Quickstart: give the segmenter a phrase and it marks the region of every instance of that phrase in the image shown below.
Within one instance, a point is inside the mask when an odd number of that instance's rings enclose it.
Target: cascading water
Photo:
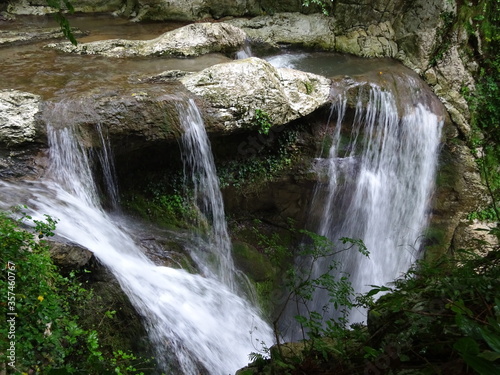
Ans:
[[[383,285],[402,275],[418,257],[421,246],[421,237],[428,220],[427,210],[433,189],[441,131],[443,121],[426,105],[410,95],[408,103],[375,85],[371,85],[367,91],[360,89],[354,117],[350,125],[344,115],[346,98],[341,92],[335,100],[334,109],[338,114],[328,159],[328,182],[326,188],[319,188],[315,196],[316,206],[323,207],[318,232],[335,242],[344,237],[363,240],[370,254],[368,258],[353,250],[342,253],[335,258],[341,262],[343,271],[349,274],[354,291],[362,293],[368,291],[371,285]],[[312,308],[319,312],[325,303],[325,296],[319,292],[315,297]],[[352,323],[365,320],[364,311],[351,311],[349,319]],[[329,260],[316,265],[315,275],[327,272]],[[411,87],[417,86],[414,81],[407,77],[403,83]],[[351,127],[350,135],[343,130],[346,125]]]
[[[113,209],[119,209],[119,196],[116,173],[115,171],[114,160],[111,153],[111,149],[109,139],[102,128],[101,124],[98,124],[96,128],[98,133],[101,146],[97,153],[103,176],[105,188],[109,202],[110,207]]]
[[[247,363],[249,353],[255,351],[254,339],[272,344],[272,333],[270,328],[259,316],[258,312],[246,301],[238,296],[225,285],[215,278],[191,274],[183,270],[157,266],[146,257],[118,217],[107,214],[100,206],[89,162],[85,152],[79,144],[72,128],[68,127],[57,129],[49,125],[48,132],[50,143],[50,167],[46,176],[39,181],[11,183],[1,182],[0,202],[4,208],[17,204],[28,204],[31,216],[42,219],[45,213],[58,219],[57,235],[91,250],[95,255],[115,276],[135,307],[143,317],[151,339],[157,351],[157,356],[161,370],[170,374],[198,374],[201,367],[209,373],[219,375],[233,373]]]
[[[246,39],[244,46],[243,44],[243,48],[236,53],[235,58],[236,60],[245,59],[254,56],[251,49],[250,42],[247,40]]]
[[[210,145],[200,113],[193,100],[189,99],[178,104],[180,120],[184,133],[181,139],[182,145],[182,156],[184,168],[184,177],[190,181],[186,181],[185,186],[193,185],[194,200],[201,213],[203,221],[208,222],[208,241],[204,241],[201,237],[198,238],[200,251],[193,252],[192,256],[205,273],[210,273],[217,278],[231,289],[235,289],[234,280],[235,269],[231,253],[231,242],[228,234],[223,202]]]

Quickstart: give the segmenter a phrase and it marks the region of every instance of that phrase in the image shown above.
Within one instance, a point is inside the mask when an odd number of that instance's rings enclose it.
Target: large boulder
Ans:
[[[176,103],[182,100],[183,87],[179,84],[174,84],[169,89],[175,91],[176,95],[168,95],[168,88],[160,91],[143,87],[139,90],[114,90],[95,92],[89,92],[84,95],[67,99],[63,101],[44,103],[43,121],[55,127],[63,127],[70,124],[79,129],[82,142],[85,147],[101,147],[101,137],[98,133],[100,128],[107,134],[116,153],[126,153],[152,145],[164,142],[174,141],[180,135],[179,117]]]
[[[228,63],[215,65],[200,72],[187,76],[180,81],[193,93],[202,97],[216,110],[215,115],[227,130],[244,127],[249,128],[256,128],[257,109],[268,115],[269,125],[282,125],[311,113],[325,104],[329,101],[330,85],[330,80],[324,77],[291,69],[273,67],[270,63],[258,58],[249,58]]]
[[[69,53],[100,55],[118,58],[140,56],[161,56],[165,55],[180,56],[197,56],[208,53],[214,52],[231,53],[241,48],[245,44],[246,35],[242,30],[231,25],[220,23],[198,23],[189,25],[167,32],[153,40],[132,40],[116,39],[83,43],[75,46],[68,42],[64,43],[51,44],[47,46]]]

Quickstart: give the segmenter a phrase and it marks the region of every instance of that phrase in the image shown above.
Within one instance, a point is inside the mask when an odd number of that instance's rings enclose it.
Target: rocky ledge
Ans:
[[[141,56],[198,56],[203,54],[215,52],[228,53],[235,52],[245,44],[246,35],[244,31],[232,25],[220,23],[195,23],[167,32],[152,40],[135,40],[115,39],[83,43],[75,46],[68,42],[62,43],[49,44],[48,48],[54,48],[69,53],[99,55],[118,58]]]

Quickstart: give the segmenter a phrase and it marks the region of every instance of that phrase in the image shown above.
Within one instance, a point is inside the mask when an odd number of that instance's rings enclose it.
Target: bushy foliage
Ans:
[[[193,201],[192,191],[184,185],[185,182],[182,173],[160,172],[160,174],[145,175],[144,180],[149,181],[145,186],[133,186],[131,190],[122,197],[124,207],[128,209],[136,212],[146,219],[166,227],[188,227],[196,222],[197,216],[196,206]]]
[[[500,372],[500,249],[493,250],[485,257],[463,250],[454,258],[447,258],[438,263],[419,262],[401,278],[386,286],[374,286],[370,292],[356,296],[350,286],[347,276],[339,272],[340,266],[331,255],[344,249],[335,248],[327,239],[307,231],[295,231],[304,238],[304,245],[294,252],[277,235],[265,236],[256,232],[267,255],[277,267],[281,267],[283,284],[287,292],[274,321],[277,345],[252,354],[253,365],[245,370],[249,374],[360,374],[402,374],[406,371],[416,371],[420,374],[469,374],[492,375]],[[303,332],[302,341],[295,343],[282,343],[279,321],[287,305],[300,306],[299,313],[295,317],[299,330]],[[348,309],[363,307],[369,310],[367,325],[357,324],[349,326],[347,319]],[[319,289],[327,290],[324,306],[316,310],[308,309],[313,293]],[[326,273],[317,276],[312,270],[314,263],[324,257],[332,260]],[[348,247],[357,247],[363,252],[367,251],[359,240],[343,239]],[[291,267],[291,259],[304,259],[297,268]],[[333,320],[327,312],[335,309],[339,311]]]
[[[0,360],[7,365],[7,373],[24,374],[32,373],[41,374],[140,374],[132,364],[138,360],[134,355],[118,350],[110,356],[105,356],[100,345],[98,332],[93,329],[85,329],[80,325],[79,318],[74,309],[85,304],[93,292],[85,289],[72,272],[67,276],[62,276],[51,260],[46,238],[54,235],[57,221],[47,215],[44,220],[35,220],[25,214],[17,212],[18,219],[13,219],[5,213],[0,213],[0,258],[4,274],[0,281],[0,289],[6,303],[0,303],[0,312],[4,320],[0,329],[1,344],[0,351]]]
[[[299,158],[298,149],[299,130],[295,127],[291,126],[283,126],[271,128],[270,124],[266,126],[267,120],[263,119],[259,129],[258,135],[250,135],[245,141],[240,144],[237,157],[231,160],[223,161],[217,165],[219,179],[221,188],[233,187],[244,193],[250,193],[254,190],[259,190],[268,183],[273,181],[292,166],[296,167]]]
[[[261,352],[252,353],[251,358],[261,367],[268,365],[272,367],[277,374],[286,373],[303,373],[322,366],[346,351],[347,347],[342,344],[347,342],[346,337],[350,335],[348,327],[348,316],[350,309],[356,306],[355,294],[349,279],[349,275],[340,271],[340,264],[336,257],[343,251],[358,251],[368,256],[368,252],[362,241],[345,238],[341,239],[342,246],[336,245],[325,237],[306,230],[295,230],[291,222],[289,230],[296,239],[300,239],[300,246],[294,247],[285,244],[277,234],[265,235],[257,231],[255,233],[265,253],[276,268],[280,270],[281,286],[285,291],[272,320],[276,339],[276,346],[272,348],[264,347]],[[283,343],[283,333],[279,328],[284,315],[293,311],[293,318],[302,336],[301,345]],[[324,303],[317,311],[311,308],[315,293],[319,290],[323,291],[326,296]],[[315,270],[319,262],[327,262],[327,270],[319,274]]]
[[[397,351],[397,357],[392,360],[391,366],[398,368],[410,368],[418,366],[426,373],[465,373],[494,374],[500,370],[500,299],[498,293],[500,289],[500,253],[497,249],[484,258],[468,252],[461,253],[461,259],[448,260],[437,266],[421,262],[409,271],[402,280],[397,280],[392,288],[383,290],[391,292],[371,305],[368,327],[371,334],[369,345],[382,352],[385,348],[392,347]],[[369,295],[379,292],[381,288],[375,288]]]
[[[329,2],[333,2],[333,0],[302,0],[302,2],[303,6],[308,7],[311,5],[314,5],[319,6],[323,14],[328,15],[329,15],[328,8],[328,4]]]

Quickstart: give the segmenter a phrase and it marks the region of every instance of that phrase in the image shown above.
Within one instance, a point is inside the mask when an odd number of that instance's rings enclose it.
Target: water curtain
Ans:
[[[331,146],[327,161],[327,183],[318,187],[315,197],[315,206],[320,208],[319,234],[327,237],[342,248],[338,240],[343,237],[363,240],[370,254],[368,258],[354,250],[343,252],[337,256],[343,266],[341,271],[348,273],[355,292],[367,292],[371,285],[383,285],[401,276],[420,255],[422,235],[429,218],[428,210],[434,183],[443,120],[416,97],[402,98],[376,85],[366,85],[360,88],[353,118],[349,121],[345,115],[346,91],[338,90],[332,107],[337,117],[331,137]],[[350,322],[367,321],[363,311],[351,311]],[[325,301],[325,296],[318,291],[312,307],[320,310]],[[329,259],[316,265],[315,274],[319,275],[328,270]],[[406,85],[416,84],[407,78]]]

